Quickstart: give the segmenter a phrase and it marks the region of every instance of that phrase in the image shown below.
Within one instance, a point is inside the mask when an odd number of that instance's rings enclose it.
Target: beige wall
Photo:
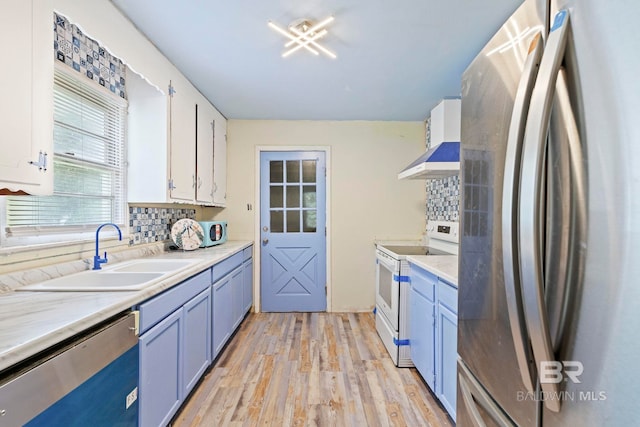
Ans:
[[[419,239],[425,227],[425,181],[398,181],[397,173],[424,150],[424,127],[422,122],[366,122],[260,121],[228,120],[228,202],[226,210],[212,212],[217,219],[226,219],[229,224],[229,236],[233,239],[253,239],[258,211],[256,204],[256,146],[317,146],[330,147],[329,172],[329,238],[332,251],[329,255],[330,269],[329,306],[332,311],[365,311],[373,309],[375,298],[375,273],[374,240],[379,239]],[[253,204],[253,210],[247,210],[247,204]]]

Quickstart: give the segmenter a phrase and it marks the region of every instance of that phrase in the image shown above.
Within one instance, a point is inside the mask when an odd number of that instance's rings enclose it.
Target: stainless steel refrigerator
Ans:
[[[640,397],[640,245],[640,3],[635,0],[604,2],[600,0],[526,0],[473,60],[462,77],[461,174],[461,234],[459,264],[458,364],[457,425],[580,426],[637,425],[640,416],[635,408]]]

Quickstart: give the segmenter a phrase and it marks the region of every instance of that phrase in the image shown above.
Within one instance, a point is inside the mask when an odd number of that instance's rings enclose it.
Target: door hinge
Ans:
[[[29,161],[29,164],[34,165],[32,166],[38,167],[39,170],[45,172],[47,169],[47,153],[42,151],[40,151],[38,157],[38,161]]]
[[[171,190],[175,189],[176,188],[174,184],[173,180],[172,178],[168,180],[168,189]]]
[[[325,228],[324,233],[326,237],[327,235],[327,228],[325,225]]]
[[[174,97],[173,96],[176,92],[174,87],[170,83],[168,87],[168,92],[170,97]]]

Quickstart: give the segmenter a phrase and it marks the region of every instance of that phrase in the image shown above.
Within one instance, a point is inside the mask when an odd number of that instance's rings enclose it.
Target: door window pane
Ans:
[[[313,208],[317,207],[316,200],[316,185],[304,185],[303,188],[303,207],[308,208]]]
[[[287,232],[290,233],[296,232],[300,232],[300,211],[298,210],[291,210],[293,211],[288,211],[286,212],[287,216]]]
[[[314,209],[312,210],[305,210],[302,212],[303,216],[303,232],[316,232],[317,227],[316,216],[316,210]]]
[[[300,162],[296,160],[294,161],[286,161],[287,173],[287,182],[289,183],[293,183],[300,182]]]
[[[318,225],[317,174],[323,172],[318,170],[318,159],[306,160],[269,160],[270,173],[269,200],[270,210],[269,226],[272,233],[316,233],[320,231]]]
[[[281,186],[271,186],[270,189],[270,207],[273,208],[283,207],[283,187]]]
[[[280,233],[284,232],[284,215],[283,211],[270,211],[270,222],[271,232],[276,233]]]
[[[300,187],[296,185],[297,186],[286,186],[286,198],[287,202],[286,207],[291,208],[300,208]]]
[[[303,178],[303,182],[316,182],[316,160],[302,160]]]
[[[282,183],[283,181],[283,161],[270,161],[270,182],[273,183]]]

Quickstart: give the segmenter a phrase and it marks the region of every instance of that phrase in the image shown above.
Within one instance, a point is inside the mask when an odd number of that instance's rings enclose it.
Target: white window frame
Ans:
[[[6,197],[0,197],[0,248],[10,248],[14,251],[21,247],[26,250],[34,246],[42,248],[75,245],[95,240],[96,224],[65,226],[38,226],[19,228],[8,230],[7,205]],[[121,193],[120,214],[122,221],[117,224],[122,232],[123,240],[128,240],[129,229],[128,224],[127,183],[127,144],[126,117],[123,135],[123,155],[121,167],[122,168],[123,184]],[[110,97],[116,102],[127,108],[128,102],[106,89],[89,81],[85,77],[64,65],[56,63],[55,67],[56,73],[62,73],[77,81],[79,85],[85,85],[105,96]],[[107,238],[117,236],[117,231],[111,227],[106,227],[101,234],[101,238]]]

